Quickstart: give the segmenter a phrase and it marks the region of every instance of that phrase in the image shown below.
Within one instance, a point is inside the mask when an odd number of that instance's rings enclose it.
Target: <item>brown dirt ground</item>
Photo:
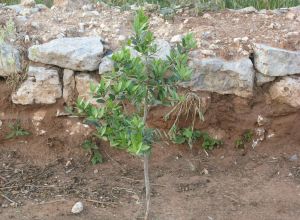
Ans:
[[[205,117],[205,123],[196,125],[204,130],[221,131],[225,144],[218,149],[211,151],[208,157],[196,144],[192,152],[185,146],[178,146],[159,143],[155,145],[151,158],[150,169],[152,192],[151,219],[167,220],[244,219],[263,219],[267,220],[282,219],[292,220],[299,219],[300,213],[300,161],[290,161],[288,157],[299,153],[300,137],[300,113],[274,103],[264,104],[266,100],[261,91],[257,91],[256,101],[240,99],[229,96],[212,95],[211,106]],[[14,204],[0,196],[0,220],[14,219],[18,220],[31,219],[53,220],[94,219],[142,219],[144,194],[142,160],[126,153],[109,147],[105,142],[99,142],[100,150],[106,160],[103,164],[92,166],[87,155],[80,146],[85,137],[86,128],[81,128],[72,136],[65,131],[78,126],[79,118],[55,117],[57,109],[62,108],[60,103],[49,107],[40,128],[46,130],[45,134],[37,135],[31,118],[36,111],[45,110],[45,106],[23,107],[12,105],[9,101],[9,90],[2,80],[0,84],[0,114],[3,124],[0,133],[0,195],[4,195],[18,204]],[[268,132],[274,132],[275,136],[262,142],[254,149],[248,144],[244,150],[234,148],[234,141],[246,129],[255,129],[258,113],[270,119],[265,128]],[[8,124],[16,119],[20,119],[23,127],[31,131],[32,136],[5,141],[4,137],[8,130]],[[164,112],[159,108],[153,108],[148,120],[154,126],[165,128],[170,127],[161,118]],[[79,200],[84,202],[85,209],[81,214],[74,216],[70,211],[74,203]],[[67,161],[71,161],[70,165],[66,166]],[[209,174],[203,173],[205,168]]]

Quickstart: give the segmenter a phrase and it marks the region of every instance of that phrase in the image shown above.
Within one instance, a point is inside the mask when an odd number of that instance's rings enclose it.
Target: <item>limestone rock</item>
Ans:
[[[248,6],[250,7],[243,8],[235,11],[246,14],[250,13],[254,13],[257,12],[257,9],[252,6]]]
[[[65,69],[63,73],[63,98],[65,102],[67,105],[71,105],[75,100],[75,78],[74,71],[66,69]]]
[[[52,104],[56,102],[56,99],[61,98],[62,94],[62,86],[59,80],[59,75],[57,70],[53,69],[48,69],[45,67],[38,67],[30,66],[28,70],[28,77],[26,81],[22,83],[20,87],[12,95],[12,99],[13,103],[25,105],[37,103],[46,104]]]
[[[93,71],[98,69],[104,50],[101,37],[78,37],[76,38],[64,38],[56,39],[44,44],[40,45],[36,45],[29,48],[29,59],[35,62],[42,62],[40,63],[55,65],[63,68],[80,71]]]
[[[156,53],[153,56],[153,58],[158,59],[167,60],[167,58],[170,54],[171,50],[171,48],[170,44],[166,41],[162,39],[157,39],[154,41],[154,45],[156,45],[157,49]]]
[[[107,56],[103,58],[99,66],[99,74],[101,75],[107,72],[111,72],[114,68],[114,63],[111,57],[112,56]]]
[[[81,73],[76,75],[75,76],[76,87],[78,94],[78,98],[80,99],[84,99],[85,101],[89,101],[90,103],[95,104],[97,103],[93,98],[92,94],[91,96],[90,87],[91,83],[98,84],[98,82],[91,74],[85,73]]]
[[[226,61],[218,58],[202,59],[197,58],[193,58],[190,64],[193,69],[194,67],[194,72],[190,81],[182,84],[186,87],[188,87],[194,91],[206,91],[215,92],[221,94],[234,94],[238,96],[244,97],[248,97],[252,96],[253,91],[254,77],[254,71],[252,63],[250,59],[246,58],[242,58],[238,60],[234,61]]]
[[[21,65],[21,57],[19,51],[10,45],[5,43],[0,44],[0,76],[4,77],[16,72],[21,72],[22,68]]]
[[[300,77],[298,76],[286,76],[288,77],[284,77],[279,81],[274,83],[270,88],[269,92],[272,99],[277,101],[281,103],[287,104],[291,106],[296,108],[300,108]]]
[[[26,7],[35,7],[35,3],[36,5],[35,0],[21,0],[21,5],[22,5]]]
[[[256,84],[259,86],[261,86],[266,83],[274,81],[276,78],[276,77],[271,76],[267,76],[262,74],[258,72],[256,72]]]
[[[276,48],[271,47],[263,44],[254,44],[254,64],[256,69],[261,73],[267,76],[283,76],[296,74],[300,74],[300,51],[290,51],[282,49]]]

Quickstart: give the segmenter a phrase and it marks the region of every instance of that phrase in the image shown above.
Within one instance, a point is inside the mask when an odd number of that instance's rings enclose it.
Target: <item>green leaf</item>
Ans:
[[[98,163],[103,163],[103,158],[100,152],[98,151],[94,151],[93,154],[91,161],[93,165],[100,164]]]

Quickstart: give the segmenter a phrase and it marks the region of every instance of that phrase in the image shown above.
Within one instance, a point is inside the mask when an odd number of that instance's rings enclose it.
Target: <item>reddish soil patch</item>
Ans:
[[[290,161],[290,157],[295,154],[299,155],[300,133],[300,111],[292,112],[285,106],[279,106],[275,104],[265,105],[265,97],[257,91],[256,101],[239,99],[232,96],[222,96],[213,95],[209,111],[205,114],[206,122],[197,126],[204,130],[222,130],[224,144],[221,148],[211,151],[208,157],[197,144],[192,152],[185,146],[179,146],[157,143],[154,148],[150,164],[150,172],[152,187],[151,219],[167,220],[220,219],[269,219],[298,219],[300,215],[300,160]],[[61,108],[61,103],[51,106],[17,107],[9,103],[9,90],[4,83],[0,81],[0,115],[3,123],[0,133],[0,208],[0,220],[15,219],[71,220],[76,219],[142,219],[144,194],[142,160],[112,148],[103,142],[99,142],[101,152],[106,160],[103,164],[92,166],[88,157],[80,146],[85,137],[84,133],[89,129],[80,127],[76,118],[56,117],[56,111]],[[258,114],[268,117],[270,121],[265,127],[268,132],[273,131],[275,136],[264,141],[254,149],[248,144],[244,150],[234,148],[234,140],[247,129],[255,129]],[[3,139],[8,131],[8,124],[19,118],[23,127],[34,133],[28,137],[9,140]],[[166,128],[170,126],[161,120],[164,111],[155,107],[150,114],[149,121],[152,125]],[[47,132],[42,135],[37,135],[32,118],[35,112],[46,109],[46,115],[39,126]],[[69,212],[74,203],[79,200],[84,202],[85,208],[81,214],[75,216]],[[73,136],[67,132],[75,127]],[[12,206],[9,199],[17,203]]]

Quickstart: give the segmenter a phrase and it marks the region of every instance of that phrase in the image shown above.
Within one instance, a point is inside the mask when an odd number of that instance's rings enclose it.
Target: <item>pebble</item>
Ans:
[[[297,154],[292,155],[289,159],[291,161],[297,161],[298,159],[298,158]]]
[[[1,120],[0,121],[0,130],[2,126],[2,124],[3,124]]]
[[[174,36],[173,36],[170,41],[172,43],[177,43],[181,42],[181,41],[183,37],[183,35],[179,34]]]
[[[71,212],[74,214],[78,214],[82,212],[83,210],[83,203],[79,201],[80,202],[76,202],[72,208]]]
[[[288,14],[287,12],[286,18],[290,20],[294,20],[296,17],[297,16],[293,13],[289,12]]]
[[[202,16],[202,17],[206,19],[212,19],[212,16],[210,14],[206,13]]]

